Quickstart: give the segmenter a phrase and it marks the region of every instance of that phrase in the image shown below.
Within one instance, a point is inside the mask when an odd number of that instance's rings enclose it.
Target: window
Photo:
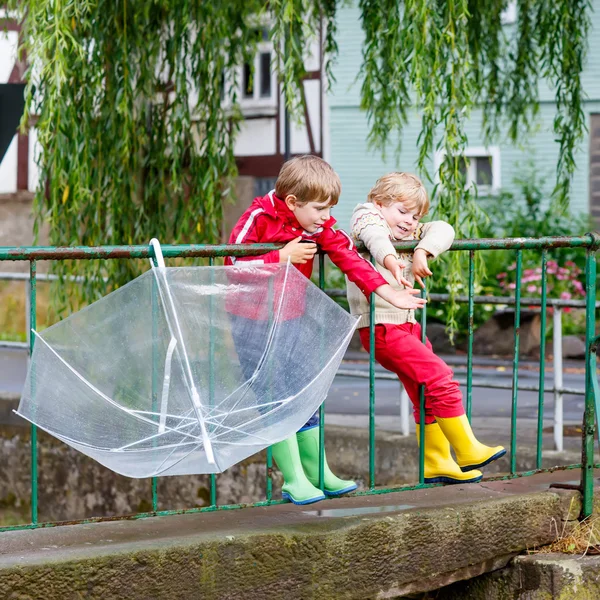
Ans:
[[[499,147],[471,147],[466,149],[464,155],[464,161],[461,161],[460,168],[465,177],[466,187],[469,187],[475,184],[480,195],[492,194],[498,191],[501,185],[500,172],[500,152]],[[435,160],[436,180],[439,181],[439,168],[446,152],[442,151],[436,154]]]
[[[268,194],[270,190],[274,190],[277,177],[257,177],[254,182],[254,196],[264,196]]]
[[[269,38],[269,28],[265,26],[260,29],[260,41],[252,64],[246,63],[240,68],[239,79],[241,87],[240,105],[244,114],[267,115],[275,114],[277,103],[276,92],[276,76],[272,68],[273,60],[273,45]]]
[[[517,0],[509,0],[508,4],[501,14],[501,21],[503,25],[507,25],[514,24],[517,19]]]

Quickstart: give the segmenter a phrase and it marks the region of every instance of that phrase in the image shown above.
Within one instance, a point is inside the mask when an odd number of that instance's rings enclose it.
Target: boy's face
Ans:
[[[304,204],[298,204],[294,196],[287,196],[285,200],[286,204],[294,214],[298,222],[303,229],[310,233],[314,233],[328,221],[330,217],[331,206],[328,202],[318,201],[310,201]]]
[[[407,204],[402,202],[395,202],[387,206],[376,203],[387,222],[395,238],[400,239],[405,237],[414,232],[419,223],[421,216],[414,206],[407,206]]]

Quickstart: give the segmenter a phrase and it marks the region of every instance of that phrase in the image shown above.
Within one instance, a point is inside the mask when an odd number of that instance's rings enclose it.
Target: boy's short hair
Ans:
[[[275,193],[278,198],[284,199],[289,195],[295,195],[298,205],[303,205],[309,202],[327,202],[330,206],[337,205],[341,190],[341,183],[338,175],[326,161],[314,155],[304,155],[293,158],[284,163],[279,173],[275,186]]]
[[[418,177],[410,173],[394,172],[385,175],[378,179],[375,185],[370,191],[368,197],[369,202],[377,202],[384,206],[388,206],[396,202],[401,202],[407,205],[407,208],[415,208],[421,216],[427,215],[430,207],[430,203],[426,188]]]

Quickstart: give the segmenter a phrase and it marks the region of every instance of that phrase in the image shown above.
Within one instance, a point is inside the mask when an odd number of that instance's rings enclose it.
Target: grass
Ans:
[[[0,340],[9,341],[26,341],[26,312],[25,283],[20,281],[0,281]],[[37,329],[40,330],[45,328],[57,321],[57,317],[51,309],[49,300],[50,296],[50,283],[39,281],[37,287],[36,307],[37,311]]]
[[[545,554],[556,553],[578,555],[581,557],[588,555],[600,555],[600,515],[592,515],[586,519],[574,523],[566,520],[564,521],[562,531],[557,533],[557,539],[551,544],[530,550],[528,554]],[[573,507],[573,499],[569,513]],[[568,525],[573,525],[567,530]]]

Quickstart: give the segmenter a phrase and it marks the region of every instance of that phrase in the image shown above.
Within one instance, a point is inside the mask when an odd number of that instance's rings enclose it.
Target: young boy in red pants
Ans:
[[[337,204],[341,189],[339,177],[328,163],[317,157],[308,155],[294,158],[283,165],[277,179],[275,189],[265,196],[256,198],[236,224],[229,239],[229,243],[286,243],[283,248],[256,257],[228,258],[226,264],[249,265],[284,262],[288,260],[307,277],[311,277],[314,257],[318,246],[348,277],[366,298],[373,292],[395,308],[407,310],[423,307],[425,301],[417,297],[418,291],[394,289],[372,265],[358,254],[349,236],[342,231],[333,229],[336,220],[330,215],[331,208]],[[318,460],[319,454],[318,415],[314,415],[297,434],[272,446],[273,456],[284,477],[283,496],[297,504],[306,504],[323,499],[324,495],[318,487]],[[352,491],[357,487],[355,482],[341,480],[332,473],[325,460],[324,471],[324,491],[327,496],[335,496]],[[234,337],[236,331],[243,331],[245,315],[235,315]],[[253,365],[245,365],[250,372]]]
[[[435,354],[429,341],[424,345],[421,341],[421,329],[415,318],[414,310],[398,309],[382,299],[375,300],[375,358],[385,368],[397,374],[414,406],[414,415],[419,441],[419,386],[425,386],[425,482],[459,483],[479,481],[483,475],[477,469],[507,453],[502,446],[489,447],[478,442],[474,436],[464,411],[460,389],[449,366]],[[454,238],[454,230],[448,223],[437,221],[421,224],[420,219],[429,211],[429,199],[422,183],[416,176],[405,173],[391,173],[380,178],[369,194],[367,203],[356,206],[351,221],[351,230],[354,240],[363,242],[377,263],[377,268],[389,284],[397,290],[413,285],[415,280],[423,285],[422,278],[432,274],[428,266],[428,258],[434,258],[451,246]],[[366,350],[370,349],[369,330],[370,318],[369,305],[353,283],[347,280],[348,298],[352,314],[360,316],[359,331],[362,343]],[[420,240],[413,254],[408,253],[398,256],[392,244],[395,240]],[[454,448],[457,462],[450,455],[450,445]]]

